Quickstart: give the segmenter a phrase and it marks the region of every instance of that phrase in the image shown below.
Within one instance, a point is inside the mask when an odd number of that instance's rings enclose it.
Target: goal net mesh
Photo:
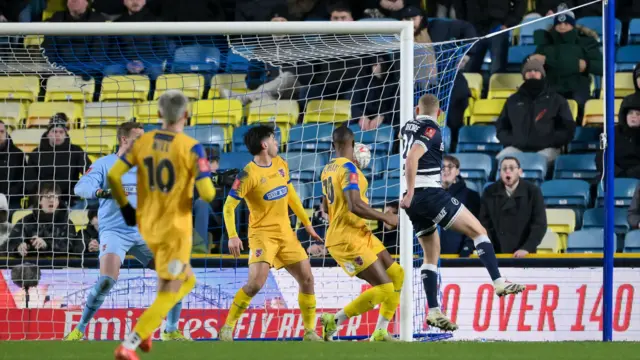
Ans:
[[[89,219],[98,202],[74,196],[73,187],[94,160],[117,151],[116,126],[128,121],[141,122],[147,132],[160,127],[156,100],[166,89],[181,89],[190,100],[190,120],[185,132],[205,144],[222,180],[233,169],[241,169],[253,159],[243,144],[243,135],[254,124],[268,123],[276,126],[281,155],[288,163],[291,178],[317,232],[324,237],[327,219],[318,210],[323,196],[319,174],[334,155],[331,144],[332,130],[346,123],[355,133],[357,141],[369,147],[372,161],[363,170],[368,182],[367,200],[375,209],[397,211],[401,177],[398,136],[401,124],[400,103],[409,100],[414,106],[421,94],[432,93],[440,99],[443,112],[439,119],[448,145],[446,118],[451,90],[461,61],[474,40],[414,45],[413,99],[400,98],[400,40],[394,35],[352,35],[220,36],[166,37],[154,36],[42,36],[4,37],[0,59],[0,117],[14,145],[25,153],[24,171],[8,174],[0,182],[19,180],[26,185],[3,188],[11,211],[7,222],[15,224],[0,247],[3,266],[0,286],[0,339],[59,339],[74,328],[79,319],[88,294],[98,277],[98,254],[102,245],[92,230],[95,219]],[[194,203],[194,264],[198,285],[185,299],[179,328],[190,338],[215,339],[237,290],[245,283],[248,273],[246,253],[240,260],[229,257],[221,207],[231,186],[221,181],[216,200],[211,204]],[[246,314],[240,319],[234,333],[238,339],[285,339],[302,337],[303,329],[297,301],[298,285],[285,270],[272,270],[263,289],[253,300]],[[155,296],[156,275],[129,256],[124,262],[118,281],[85,331],[88,339],[122,339]],[[293,215],[291,221],[302,244],[311,254],[319,312],[336,312],[368,287],[356,277],[347,276],[320,244],[312,243]],[[415,266],[413,279],[414,295],[414,334],[432,333],[424,323],[426,303],[417,267],[421,264],[420,246],[413,239],[402,239],[414,242]],[[364,339],[373,331],[379,314],[377,309],[349,320],[338,333],[344,339]],[[368,225],[393,256],[399,257],[400,232],[369,220]],[[237,211],[237,227],[247,249],[248,209],[243,203]],[[398,314],[388,330],[399,333]],[[50,182],[60,188],[53,197],[47,189]]]

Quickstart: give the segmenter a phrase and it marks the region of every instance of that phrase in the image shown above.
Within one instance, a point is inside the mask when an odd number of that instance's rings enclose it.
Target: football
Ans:
[[[354,157],[355,163],[358,168],[363,169],[367,168],[371,160],[371,153],[368,147],[361,143],[356,143],[354,147]]]

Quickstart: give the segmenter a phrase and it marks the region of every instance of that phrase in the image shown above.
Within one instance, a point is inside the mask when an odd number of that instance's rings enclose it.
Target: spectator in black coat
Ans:
[[[373,65],[364,68],[355,85],[352,99],[351,100],[351,112],[352,118],[358,122],[360,129],[364,131],[376,129],[383,124],[392,125],[397,125],[399,121],[397,112],[399,111],[398,92],[398,74],[391,71],[392,61],[388,57],[380,56]]]
[[[53,116],[46,131],[43,135],[39,146],[30,153],[25,173],[26,187],[26,194],[31,195],[39,193],[39,184],[44,181],[53,181],[61,190],[61,202],[66,205],[72,205],[69,201],[69,196],[76,183],[92,163],[82,148],[70,142],[67,125],[68,121],[65,114],[60,113]]]
[[[7,126],[0,120],[0,193],[4,194],[8,197],[9,207],[12,211],[20,208],[20,201],[23,196],[24,190],[25,155],[20,149],[16,147],[7,131]]]
[[[560,154],[562,147],[568,145],[574,136],[576,124],[566,99],[548,87],[545,77],[545,72],[543,64],[537,60],[533,59],[525,63],[522,70],[524,82],[517,92],[508,98],[496,123],[497,137],[505,147],[496,157],[500,158],[510,154],[522,152],[537,152],[545,157],[548,163],[553,163]]]
[[[83,241],[85,254],[97,256],[99,252],[99,227],[97,210],[92,209],[88,211],[88,215],[89,223],[86,228],[80,231],[80,235]]]
[[[515,158],[506,156],[500,164],[500,180],[485,189],[482,198],[479,220],[486,229],[497,253],[511,253],[517,258],[523,257],[530,253],[535,253],[547,230],[547,222],[544,202],[541,190],[535,185],[521,178],[522,172],[519,161]]]
[[[0,256],[7,256],[8,249],[10,236],[13,226],[10,221],[10,213],[9,204],[6,196],[0,193]]]
[[[451,196],[459,200],[476,218],[479,214],[480,206],[480,197],[478,193],[468,188],[464,180],[460,176],[460,162],[456,157],[446,154],[443,158],[443,165],[441,179],[443,188],[449,192]],[[474,250],[473,240],[460,233],[450,230],[441,230],[440,234],[441,254],[458,254],[462,257],[468,257]]]

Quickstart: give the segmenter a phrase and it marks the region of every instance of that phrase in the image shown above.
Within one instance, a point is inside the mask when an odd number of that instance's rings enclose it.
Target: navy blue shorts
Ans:
[[[417,188],[415,191],[412,201],[407,213],[412,223],[416,236],[431,235],[436,229],[440,223],[445,230],[451,226],[462,209],[463,205],[442,188]]]

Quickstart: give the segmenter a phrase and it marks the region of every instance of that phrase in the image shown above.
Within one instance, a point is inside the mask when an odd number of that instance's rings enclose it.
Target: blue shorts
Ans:
[[[131,233],[125,234],[113,231],[103,231],[99,233],[100,252],[99,256],[101,257],[107,254],[115,254],[119,256],[122,264],[127,253],[135,257],[143,266],[147,266],[153,257],[151,252],[142,238],[139,233]]]
[[[412,223],[416,236],[430,235],[434,232],[440,223],[445,230],[452,226],[456,218],[464,206],[458,200],[453,197],[445,190],[441,188],[416,188],[413,199],[407,213]]]

